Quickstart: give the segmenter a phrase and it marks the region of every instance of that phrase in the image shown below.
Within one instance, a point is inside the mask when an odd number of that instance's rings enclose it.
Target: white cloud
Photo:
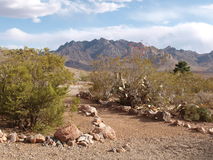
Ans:
[[[101,13],[110,12],[118,10],[118,9],[126,6],[126,4],[135,1],[142,1],[140,0],[44,0],[0,0],[0,16],[6,17],[21,18],[29,18],[33,20],[33,22],[38,23],[40,22],[40,17],[56,14],[69,14],[77,12],[87,13],[88,14]]]
[[[213,18],[213,4],[208,4],[210,5],[203,5],[185,6],[179,7],[181,6],[172,6],[169,8],[163,8],[165,7],[157,8],[151,8],[147,10],[144,8],[138,11],[137,10],[129,14],[129,18],[133,20],[147,22],[149,22],[157,24],[161,23],[162,24],[167,24],[173,21],[178,20],[184,20],[185,18],[189,20],[189,19],[198,18],[204,20],[208,20]]]
[[[197,51],[201,53],[210,52],[213,48],[213,25],[208,24],[204,23],[186,23],[168,27],[164,26],[142,27],[137,28],[135,27],[121,26],[117,26],[98,28],[86,28],[81,30],[71,29],[61,31],[52,33],[47,33],[33,34],[27,33],[16,28],[11,29],[6,31],[7,32],[0,33],[0,42],[6,46],[26,46],[39,48],[48,47],[52,49],[55,49],[59,47],[59,45],[72,40],[90,40],[102,37],[115,40],[122,39],[130,40],[135,41],[141,41],[147,44],[157,46],[155,47],[163,48],[169,45],[179,48],[193,50]],[[6,42],[10,42],[9,44]]]

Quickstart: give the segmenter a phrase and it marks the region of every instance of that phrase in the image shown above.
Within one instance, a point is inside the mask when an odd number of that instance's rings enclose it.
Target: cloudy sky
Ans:
[[[173,46],[179,49],[185,49],[194,50],[200,53],[206,53],[213,50],[213,0],[0,0],[0,46],[4,47],[13,48],[27,46],[37,48],[47,47],[51,49],[56,49],[59,45],[72,40],[90,40],[102,37],[109,39],[124,39],[134,41],[141,42],[147,45],[153,45],[157,47],[162,48],[169,46]]]

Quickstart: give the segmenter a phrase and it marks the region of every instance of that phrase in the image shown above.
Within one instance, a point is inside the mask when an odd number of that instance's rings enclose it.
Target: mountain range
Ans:
[[[123,40],[109,40],[102,38],[96,39],[89,41],[74,41],[68,42],[58,48],[55,52],[60,55],[65,57],[66,61],[65,65],[69,67],[81,69],[86,70],[91,70],[91,62],[97,59],[101,56],[116,57],[121,57],[121,58],[133,55],[135,54],[142,55],[142,57],[150,59],[154,59],[154,63],[155,63],[159,66],[159,70],[172,70],[178,61],[186,61],[191,67],[193,71],[202,72],[213,72],[213,51],[209,53],[201,54],[193,51],[180,49],[180,50],[173,47],[169,46],[163,49],[159,49],[153,46],[146,46],[140,42],[134,42]]]

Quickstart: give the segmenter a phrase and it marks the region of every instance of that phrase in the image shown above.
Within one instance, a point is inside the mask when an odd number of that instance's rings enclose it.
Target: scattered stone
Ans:
[[[104,138],[114,140],[116,139],[116,135],[114,129],[113,130],[110,126],[106,125],[103,127],[95,127],[95,128],[92,132],[92,133],[99,134],[103,134]]]
[[[63,145],[60,140],[57,140],[56,142],[56,146],[59,147],[63,147]]]
[[[201,127],[196,127],[195,129],[196,131],[201,133],[203,134],[207,133],[206,132],[205,128]]]
[[[85,141],[81,141],[81,142],[76,143],[81,146],[87,147],[88,145]]]
[[[0,129],[0,143],[3,143],[7,141],[7,134],[3,133]]]
[[[29,135],[26,139],[27,142],[30,143],[36,143],[36,139],[32,134],[30,137]]]
[[[55,132],[54,137],[58,139],[62,142],[67,142],[69,140],[74,140],[78,138],[82,135],[82,132],[73,124],[59,129]]]
[[[184,122],[180,121],[181,120],[176,120],[176,122],[175,120],[173,124],[177,126],[184,126]]]
[[[90,105],[86,104],[85,105],[81,105],[79,109],[79,111],[80,111],[86,114],[86,116],[97,116],[97,111],[95,107],[91,107]]]
[[[19,140],[22,139],[26,139],[27,137],[27,136],[23,134],[19,134],[21,135],[18,135]]]
[[[92,120],[92,124],[95,124],[93,125],[98,126],[103,122],[101,118],[97,116],[95,116],[93,122]]]
[[[108,152],[111,152],[116,153],[117,151],[117,149],[115,148],[110,149]]]
[[[45,141],[45,137],[44,136],[40,134],[37,134],[33,137],[36,139],[36,143],[44,143]]]
[[[2,138],[4,134],[3,133],[0,129],[0,138]]]
[[[168,112],[164,111],[163,113],[163,117],[162,117],[165,122],[169,123],[171,120],[171,114]]]
[[[77,144],[82,143],[82,142],[88,144],[86,145],[93,144],[94,143],[93,138],[93,136],[89,134],[84,134],[80,136],[77,140]],[[83,144],[83,146],[84,146],[84,145]]]
[[[119,153],[126,152],[126,150],[122,147],[120,147],[115,150]]]
[[[213,135],[213,128],[210,128],[208,131],[209,134]]]
[[[191,129],[192,128],[190,124],[186,123],[188,124],[184,124],[184,128],[185,127],[189,129]]]
[[[8,141],[13,143],[17,141],[18,139],[17,133],[15,132],[10,134],[7,136]]]
[[[93,134],[93,139],[96,141],[100,141],[101,137],[100,134]]]
[[[129,144],[126,144],[122,146],[125,150],[130,152],[132,149]]]
[[[122,106],[121,110],[124,112],[129,112],[131,110],[131,106]]]
[[[69,140],[67,143],[67,145],[73,147],[75,145],[75,141],[73,140]]]

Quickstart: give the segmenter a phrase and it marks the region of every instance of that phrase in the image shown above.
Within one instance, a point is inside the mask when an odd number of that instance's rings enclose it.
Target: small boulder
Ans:
[[[37,134],[33,137],[36,139],[36,143],[44,143],[45,141],[45,136],[44,136],[40,134]]]
[[[162,117],[165,122],[169,123],[171,120],[171,114],[168,112],[164,111],[163,113],[163,117]]]
[[[131,106],[122,106],[121,110],[124,112],[128,112],[127,113],[131,110]]]
[[[10,134],[7,136],[8,141],[13,143],[17,141],[18,139],[17,133],[15,132]]]
[[[92,122],[93,125],[98,126],[103,122],[101,118],[97,116],[95,116]]]
[[[213,135],[213,128],[210,128],[208,131],[209,134]]]
[[[97,116],[97,111],[95,107],[91,107],[90,105],[86,104],[85,105],[81,105],[79,109],[79,111],[80,111],[86,114],[86,116]]]
[[[36,138],[32,135],[31,135],[27,137],[26,140],[28,143],[36,143]]]
[[[55,133],[54,136],[56,138],[63,142],[67,142],[69,140],[74,140],[78,138],[82,135],[82,132],[73,124],[68,126],[67,126],[63,128],[58,129]]]
[[[69,140],[67,143],[67,145],[72,147],[73,146],[75,145],[75,140]]]
[[[103,134],[104,138],[114,140],[116,139],[116,135],[114,129],[113,130],[110,126],[106,125],[103,127],[95,127],[95,128],[92,132],[92,133],[99,134]]]
[[[94,143],[93,138],[93,136],[89,134],[82,134],[77,140],[77,144],[78,144],[82,145],[82,143],[84,147],[84,144],[88,144],[86,145],[93,144]]]

